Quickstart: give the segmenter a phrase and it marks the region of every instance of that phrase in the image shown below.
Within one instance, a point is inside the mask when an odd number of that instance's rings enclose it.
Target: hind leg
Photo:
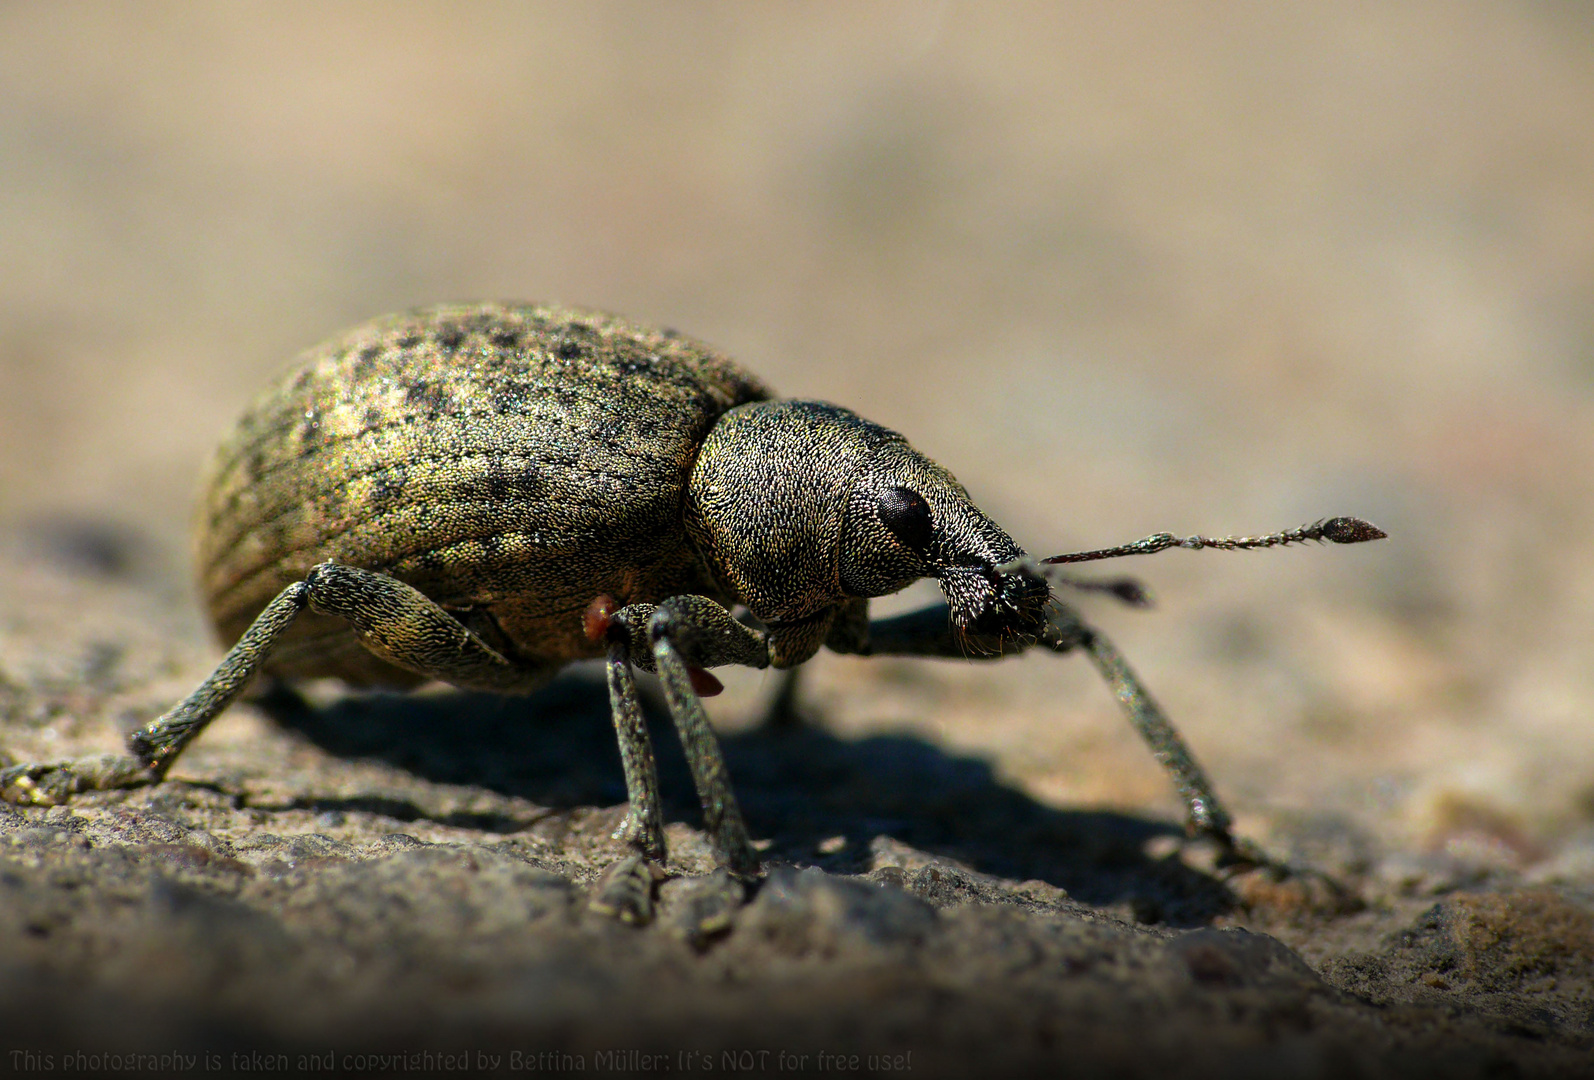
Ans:
[[[106,757],[47,764],[23,764],[0,771],[0,798],[17,803],[55,804],[83,791],[136,786],[161,780],[184,748],[248,686],[303,609],[343,618],[366,649],[389,663],[424,676],[470,689],[525,690],[547,681],[557,666],[528,667],[505,658],[422,593],[390,576],[362,569],[328,563],[313,568],[304,580],[288,586],[270,602],[206,680],[183,702],[129,738],[130,757]]]

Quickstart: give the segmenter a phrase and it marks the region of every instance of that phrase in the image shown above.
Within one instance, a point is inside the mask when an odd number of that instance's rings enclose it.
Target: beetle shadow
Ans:
[[[905,733],[844,740],[812,722],[793,726],[770,725],[720,737],[727,764],[752,834],[773,841],[764,857],[814,865],[839,874],[868,871],[872,847],[881,836],[1000,878],[1048,881],[1081,902],[1099,906],[1129,904],[1140,917],[1177,926],[1202,925],[1236,905],[1224,884],[1174,858],[1158,859],[1145,853],[1152,838],[1182,835],[1172,824],[1121,812],[1057,810],[998,780],[988,763]],[[282,726],[298,732],[331,754],[387,761],[429,781],[481,787],[554,809],[621,804],[627,795],[602,675],[575,669],[533,695],[514,697],[457,691],[418,694],[350,694],[322,707],[311,706],[291,690],[271,690],[256,702]],[[643,703],[657,758],[666,819],[701,824],[701,814],[679,741],[660,703],[644,690]],[[378,798],[314,804],[319,809],[363,809],[411,821],[426,815],[404,801]],[[505,833],[522,827],[506,816],[473,814],[449,824]]]

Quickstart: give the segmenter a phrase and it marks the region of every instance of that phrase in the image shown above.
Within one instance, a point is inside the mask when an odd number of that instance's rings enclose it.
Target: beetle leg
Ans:
[[[966,642],[959,639],[952,629],[949,607],[938,602],[891,618],[869,621],[864,629],[844,624],[832,630],[825,643],[832,651],[859,656],[894,655],[934,658],[985,659],[986,655],[971,653]]]
[[[442,608],[410,586],[387,575],[328,562],[314,567],[303,581],[286,587],[262,612],[205,682],[179,705],[130,737],[129,746],[154,779],[162,778],[182,749],[245,689],[299,613],[306,608],[347,620],[362,645],[381,659],[410,671],[469,689],[527,689],[552,674],[551,669],[529,669],[506,660]]]
[[[318,613],[345,619],[364,648],[392,665],[465,689],[505,692],[529,691],[550,679],[558,665],[528,665],[511,661],[463,624],[459,619],[413,587],[386,574],[328,562],[312,568],[305,581],[309,608]]]
[[[799,682],[801,667],[791,667],[780,672],[775,693],[771,697],[763,722],[766,728],[791,731],[804,726],[803,714],[798,707]]]
[[[635,926],[643,926],[652,922],[655,914],[655,888],[665,875],[660,864],[640,854],[632,854],[613,863],[605,870],[596,884],[588,904],[589,909],[601,915]]]
[[[1169,774],[1186,809],[1186,829],[1191,835],[1209,837],[1227,854],[1239,856],[1240,850],[1231,831],[1231,818],[1219,799],[1205,773],[1177,731],[1113,644],[1093,628],[1083,627],[1083,638],[1080,642],[1158,761]]]
[[[305,582],[297,582],[286,588],[266,607],[229,651],[215,671],[181,703],[130,737],[129,746],[135,757],[145,764],[155,779],[162,778],[185,746],[217,715],[235,700],[249,684],[263,660],[307,604],[310,590]]]
[[[136,787],[150,782],[153,778],[142,762],[126,755],[101,755],[64,761],[16,764],[0,769],[0,801],[23,805],[58,805],[85,791]]]
[[[760,668],[770,666],[769,635],[735,620],[723,606],[703,596],[682,595],[655,606],[639,604],[620,609],[611,618],[611,640],[620,639],[637,652],[644,641],[651,664],[642,665],[642,655],[634,656],[639,665],[653,667],[660,677],[669,710],[682,743],[704,813],[706,831],[720,863],[737,876],[752,875],[758,866],[718,743],[694,686],[690,669],[737,664]],[[623,724],[617,705],[616,725]],[[626,737],[621,733],[623,758]],[[633,800],[632,815],[639,813]]]
[[[758,865],[739,806],[731,786],[721,751],[700,700],[692,688],[687,669],[665,629],[654,643],[654,656],[671,715],[676,725],[703,809],[706,829],[718,860],[735,874],[743,876],[755,873]]]
[[[629,806],[626,819],[613,837],[631,845],[646,858],[661,863],[667,858],[657,773],[652,744],[640,710],[634,674],[631,670],[629,636],[622,631],[610,634],[607,661],[607,683],[627,788]]]
[[[135,734],[128,741],[134,757],[104,759],[99,769],[90,768],[95,759],[48,765],[20,765],[0,772],[0,793],[8,802],[58,803],[81,791],[131,786],[160,780],[184,746],[247,687],[259,664],[305,606],[309,590],[303,581],[286,587],[264,610],[228,653],[215,671],[183,702]]]
[[[1216,866],[1233,870],[1265,869],[1276,880],[1291,877],[1319,883],[1313,903],[1322,903],[1337,911],[1357,910],[1362,903],[1355,893],[1333,878],[1310,869],[1301,870],[1273,858],[1252,841],[1233,835],[1231,818],[1193,754],[1113,644],[1099,632],[1085,624],[1070,612],[1066,614],[1078,636],[1065,646],[1065,650],[1077,644],[1087,652],[1159,762],[1170,775],[1186,808],[1186,831],[1190,836],[1208,839],[1217,846]],[[1042,645],[1053,647],[1043,634]]]
[[[1187,745],[1113,644],[1067,607],[1053,603],[1041,633],[1032,642],[962,639],[953,631],[946,605],[932,605],[889,619],[870,622],[863,642],[832,638],[828,643],[833,650],[868,655],[895,655],[993,660],[1032,645],[1060,653],[1081,649],[1087,653],[1155,757],[1171,777],[1186,810],[1186,827],[1191,835],[1209,837],[1233,860],[1252,862],[1259,858],[1236,841],[1231,832],[1231,819]]]
[[[1232,819],[1215,792],[1214,787],[1181,736],[1111,641],[1065,606],[1054,604],[1037,644],[1059,653],[1081,648],[1086,652],[1158,761],[1169,774],[1186,809],[1186,829],[1189,834],[1214,840],[1228,860],[1246,862],[1256,862],[1261,856],[1236,840],[1232,833]]]

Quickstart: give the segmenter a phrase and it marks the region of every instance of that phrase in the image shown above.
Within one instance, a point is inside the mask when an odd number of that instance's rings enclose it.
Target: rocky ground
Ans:
[[[668,730],[657,730],[675,861],[650,926],[623,926],[587,910],[625,791],[597,673],[579,669],[527,702],[451,693],[364,697],[319,684],[233,708],[186,753],[165,785],[0,813],[0,1068],[10,1072],[505,1071],[993,1074],[1038,1066],[1090,1075],[1572,1075],[1594,1073],[1594,637],[1594,24],[1585,5],[1503,0],[1262,5],[853,3],[737,4],[209,5],[0,4],[0,751],[20,761],[103,753],[189,691],[220,658],[192,590],[186,526],[204,459],[248,400],[302,348],[381,312],[464,298],[564,300],[671,326],[722,347],[783,393],[836,401],[908,435],[1035,555],[1099,547],[1155,533],[1255,533],[1348,513],[1388,529],[1386,542],[1238,555],[1172,552],[1101,571],[1141,576],[1158,602],[1144,613],[1080,594],[1180,728],[1250,839],[1317,876],[1226,875],[1181,840],[1169,784],[1084,661],[1042,655],[983,665],[820,657],[803,669],[800,729],[764,728],[772,678],[734,671],[709,709],[770,876],[743,896],[708,872],[687,774]]]
[[[1344,820],[1282,822],[1263,838],[1272,849],[1345,885],[1342,897],[1311,876],[1218,872],[1162,818],[1048,807],[994,775],[989,765],[913,734],[840,737],[812,713],[800,729],[745,728],[726,738],[726,755],[769,872],[748,890],[714,871],[695,817],[684,761],[657,724],[674,859],[651,926],[629,926],[588,909],[596,879],[621,853],[608,837],[622,814],[623,786],[601,681],[579,669],[530,700],[431,691],[412,697],[277,693],[220,721],[160,787],[81,796],[67,806],[0,808],[0,1008],[13,1071],[157,1065],[169,1072],[266,1069],[291,1060],[394,1074],[421,1065],[491,1071],[674,1072],[999,1074],[1063,1062],[1083,1075],[1584,1076],[1594,1051],[1594,889],[1382,850]],[[1,568],[7,586],[5,696],[7,749],[26,760],[115,750],[120,733],[164,708],[176,687],[201,674],[206,653],[132,565],[125,539],[83,523],[10,540]]]

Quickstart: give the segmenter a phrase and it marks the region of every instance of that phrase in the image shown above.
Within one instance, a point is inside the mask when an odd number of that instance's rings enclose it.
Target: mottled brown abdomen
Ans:
[[[592,597],[605,592],[625,603],[658,600],[684,591],[718,595],[700,568],[682,525],[683,495],[692,463],[707,431],[727,408],[769,396],[763,385],[728,359],[689,339],[594,312],[551,306],[476,305],[442,306],[375,321],[307,353],[296,371],[253,405],[220,450],[201,504],[198,543],[202,591],[221,638],[233,642],[274,595],[326,560],[387,572],[412,585],[527,665],[558,663],[596,652],[582,632],[581,613]],[[293,676],[334,675],[358,682],[414,683],[414,677],[383,664],[359,647],[343,622],[305,614],[271,660],[270,671]]]

